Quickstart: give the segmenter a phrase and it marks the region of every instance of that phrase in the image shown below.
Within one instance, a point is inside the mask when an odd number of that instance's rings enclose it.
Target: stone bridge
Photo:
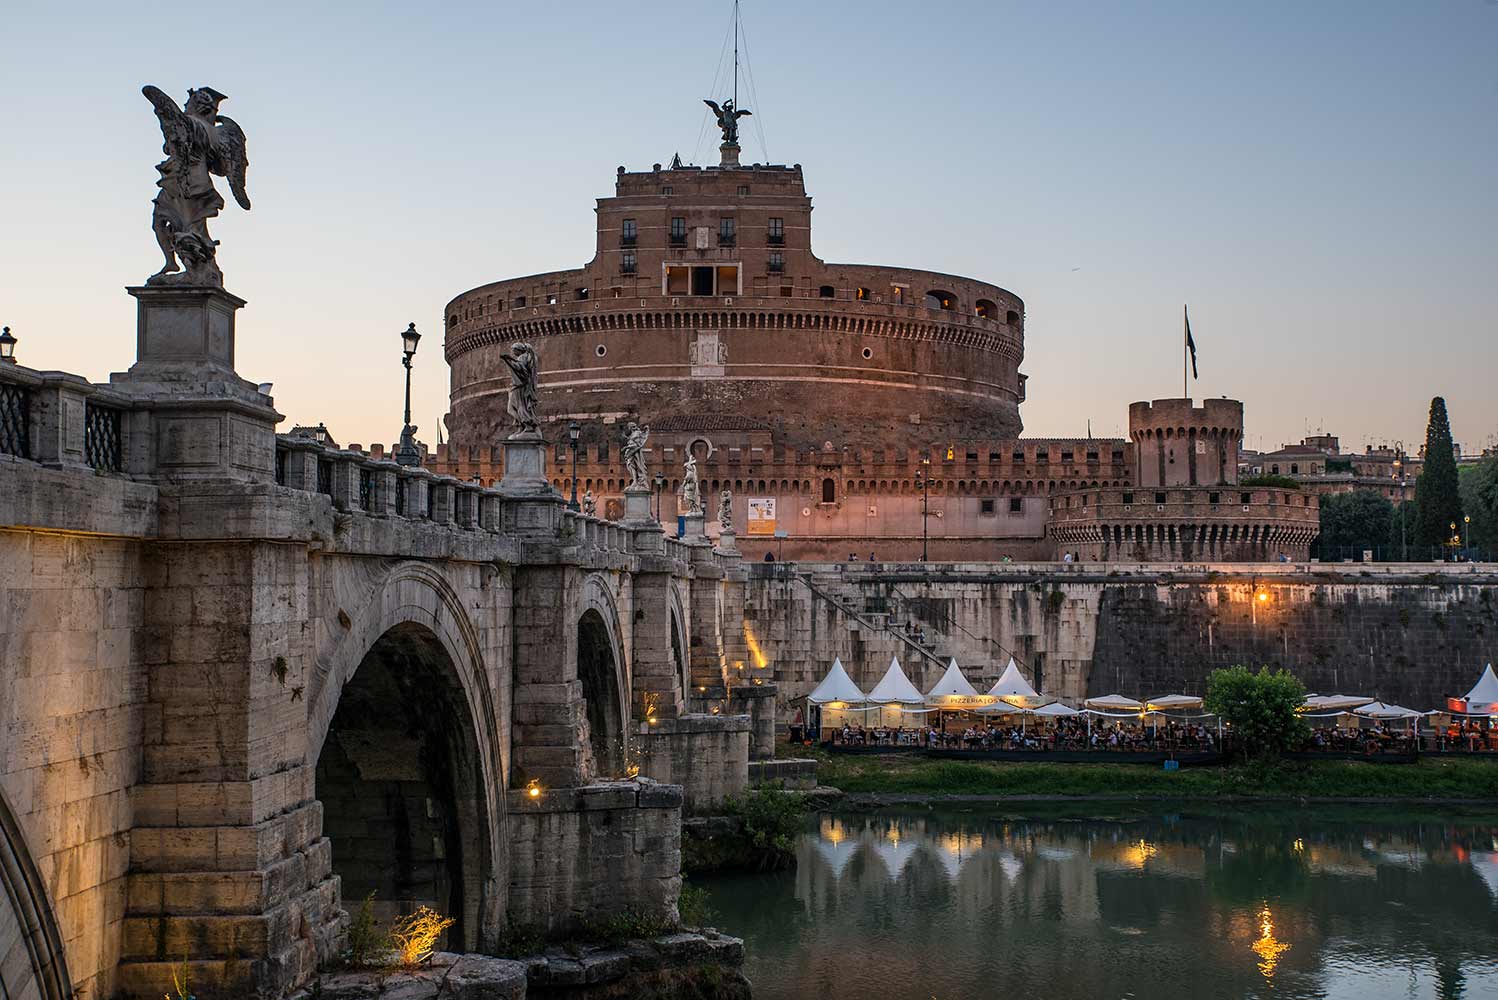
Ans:
[[[515,924],[554,930],[627,909],[674,916],[679,883],[680,815],[745,787],[751,740],[764,753],[775,699],[743,649],[743,568],[730,538],[716,549],[696,531],[669,540],[645,510],[623,524],[572,513],[543,479],[544,443],[508,442],[536,462],[531,479],[488,488],[277,433],[273,400],[233,371],[234,312],[244,303],[217,289],[138,288],[137,363],[105,384],[1,363],[0,370],[0,938],[0,996],[9,999],[162,995],[171,989],[170,964],[187,961],[200,994],[277,994],[303,982],[342,947],[350,908],[372,893],[381,918],[427,904],[455,918],[449,948],[486,951]]]

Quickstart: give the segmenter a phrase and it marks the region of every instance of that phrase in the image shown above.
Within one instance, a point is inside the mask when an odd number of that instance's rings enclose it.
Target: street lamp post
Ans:
[[[0,329],[0,363],[16,364],[14,352],[17,339],[12,335],[8,326]]]
[[[1461,543],[1461,539],[1458,533],[1458,527],[1456,522],[1452,521],[1449,526],[1451,533],[1448,544],[1452,550],[1451,561],[1456,562]]]
[[[921,464],[923,468],[917,472],[918,481],[922,491],[922,562],[928,561],[928,499],[930,458],[921,458]]]
[[[570,510],[575,512],[581,510],[577,490],[578,482],[576,465],[577,461],[580,430],[580,425],[575,421],[570,421],[567,431],[569,440],[571,456],[571,499],[568,505]]]
[[[1464,515],[1463,521],[1462,540],[1462,548],[1465,553],[1470,548],[1470,525],[1471,519],[1470,515]]]
[[[1405,508],[1407,504],[1406,492],[1407,484],[1403,474],[1403,446],[1401,441],[1397,449],[1393,465],[1395,477],[1399,483],[1399,509],[1401,536],[1401,562],[1408,562],[1405,522]]]
[[[395,458],[396,462],[403,466],[415,466],[420,464],[420,456],[414,441],[415,428],[411,423],[411,379],[412,359],[418,347],[420,336],[412,321],[401,335],[403,350],[403,364],[406,370],[405,389],[404,424]]]
[[[656,497],[655,512],[656,522],[661,524],[661,497],[666,481],[664,474],[658,472],[654,475],[653,480]]]

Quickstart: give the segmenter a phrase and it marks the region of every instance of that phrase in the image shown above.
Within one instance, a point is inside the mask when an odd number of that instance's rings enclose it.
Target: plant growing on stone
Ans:
[[[373,910],[375,894],[372,890],[364,899],[357,914],[350,924],[348,943],[348,963],[355,967],[368,967],[383,957],[389,946],[389,938],[379,932]]]
[[[443,933],[456,922],[453,918],[445,917],[425,905],[411,914],[396,919],[390,932],[390,938],[399,964],[406,969],[412,969],[429,959]]]
[[[1208,679],[1205,707],[1231,725],[1239,754],[1258,760],[1271,760],[1301,744],[1307,735],[1307,727],[1297,710],[1305,701],[1306,693],[1303,682],[1284,669],[1273,671],[1266,665],[1256,672],[1245,666],[1213,670]]]
[[[197,1000],[189,988],[189,977],[190,967],[185,953],[180,964],[172,965],[172,976],[173,992],[169,994],[164,994],[163,1000]]]
[[[682,882],[678,902],[678,908],[681,924],[692,927],[701,927],[711,923],[713,917],[713,913],[708,903],[708,892],[704,887],[689,884],[684,877]]]
[[[804,826],[805,809],[802,797],[791,793],[768,788],[725,800],[726,812],[742,820],[745,836],[759,854],[758,866],[763,870],[792,866],[795,860],[794,847],[795,839]]]

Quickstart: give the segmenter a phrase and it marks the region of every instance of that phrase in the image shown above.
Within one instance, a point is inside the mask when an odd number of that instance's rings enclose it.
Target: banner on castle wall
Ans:
[[[746,522],[747,536],[774,536],[776,528],[776,498],[755,498],[751,497],[746,500],[747,517]]]

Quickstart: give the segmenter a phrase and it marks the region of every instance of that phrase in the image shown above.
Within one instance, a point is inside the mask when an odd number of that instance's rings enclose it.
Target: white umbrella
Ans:
[[[1199,697],[1183,695],[1166,695],[1148,700],[1147,705],[1148,711],[1160,711],[1198,709],[1203,706],[1203,699]]]
[[[1311,695],[1307,697],[1302,707],[1302,711],[1313,712],[1332,712],[1352,710],[1372,703],[1376,700],[1370,697],[1333,694],[1331,695]]]
[[[1424,713],[1401,706],[1376,701],[1353,710],[1356,715],[1367,718],[1382,720],[1415,719],[1423,717]]]
[[[1061,703],[1055,702],[1030,711],[1033,715],[1045,717],[1069,717],[1079,715],[1080,712]]]
[[[1089,698],[1084,701],[1085,708],[1101,711],[1126,712],[1140,712],[1145,708],[1141,702],[1116,694],[1110,694],[1093,698]]]
[[[976,714],[999,716],[1026,712],[1027,710],[999,701],[975,709]]]

